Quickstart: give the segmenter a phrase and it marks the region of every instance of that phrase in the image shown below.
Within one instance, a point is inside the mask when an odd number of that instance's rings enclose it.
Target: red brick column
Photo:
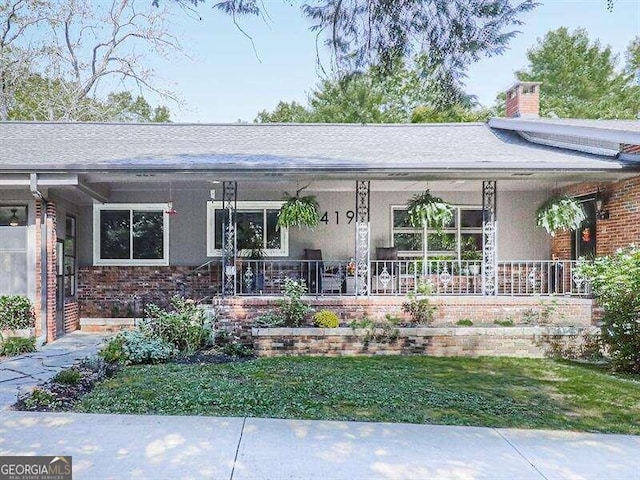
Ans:
[[[47,237],[44,241],[46,242],[47,256],[46,282],[47,286],[47,303],[46,322],[47,326],[46,339],[47,342],[53,341],[56,337],[57,333],[56,328],[56,289],[57,285],[56,266],[56,204],[50,201],[47,205],[47,226],[46,224]],[[42,238],[42,202],[36,202],[36,218],[35,222],[36,242],[36,254],[35,269],[36,277],[35,300],[36,326],[36,335],[42,335],[42,321],[41,314],[42,310],[41,306],[42,278],[41,274],[42,270],[41,258]]]

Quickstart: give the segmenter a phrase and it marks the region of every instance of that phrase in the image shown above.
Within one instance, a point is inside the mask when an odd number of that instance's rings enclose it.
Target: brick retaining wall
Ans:
[[[597,333],[596,327],[535,327],[458,327],[402,328],[398,329],[398,338],[394,340],[367,341],[367,330],[346,328],[327,329],[315,328],[305,328],[291,329],[287,328],[253,329],[252,333],[254,350],[258,356],[296,356],[300,355],[321,356],[382,355],[418,354],[436,356],[503,356],[529,358],[541,358],[549,355],[553,349],[552,344],[573,348],[579,348],[583,341],[584,333]]]

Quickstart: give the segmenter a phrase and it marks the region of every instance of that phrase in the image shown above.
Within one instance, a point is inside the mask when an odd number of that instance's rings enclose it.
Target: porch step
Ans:
[[[117,332],[127,330],[132,330],[135,326],[137,319],[131,318],[80,318],[80,331],[96,333],[97,332]]]

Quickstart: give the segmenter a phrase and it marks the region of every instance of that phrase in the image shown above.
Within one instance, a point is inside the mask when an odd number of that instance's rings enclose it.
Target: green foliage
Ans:
[[[279,301],[280,313],[284,321],[284,326],[289,327],[299,327],[304,323],[305,317],[313,310],[300,298],[308,291],[304,280],[295,280],[288,278],[284,281],[283,299]]]
[[[249,361],[214,365],[185,365],[167,364],[125,367],[116,376],[101,383],[82,399],[76,410],[93,413],[161,414],[166,415],[207,415],[223,417],[250,417],[459,425],[640,434],[640,383],[636,378],[620,374],[613,375],[602,367],[547,359],[481,357],[477,358],[413,356],[331,358],[313,357],[261,358]]]
[[[426,227],[433,228],[439,231],[446,226],[453,220],[454,208],[439,197],[433,197],[428,190],[423,193],[415,196],[408,202],[407,207],[408,208],[407,215],[408,222],[415,228],[421,228]]]
[[[265,110],[260,111],[254,120],[257,123],[306,123],[310,121],[310,112],[303,106],[294,101],[290,103],[280,101],[272,112]]]
[[[270,328],[281,327],[285,325],[285,319],[280,313],[276,312],[269,312],[260,316],[253,320],[252,326],[258,328]]]
[[[582,205],[576,199],[566,196],[554,197],[544,202],[538,209],[536,213],[537,225],[545,229],[552,237],[559,231],[569,231],[579,229],[586,218]]]
[[[60,402],[56,398],[54,394],[40,387],[36,387],[26,399],[25,397],[24,404],[28,410],[53,410],[59,406]]]
[[[634,76],[638,55],[637,39],[631,43],[627,52],[627,68],[618,69],[618,59],[609,46],[602,46],[599,41],[591,41],[586,30],[580,28],[571,33],[565,26],[555,30],[549,31],[528,53],[529,67],[525,70],[516,72],[518,79],[524,81],[539,81],[543,83],[540,95],[540,112],[542,116],[555,116],[563,118],[620,119],[635,119],[640,111],[640,87],[635,82]]]
[[[467,318],[462,318],[464,319],[459,319],[456,323],[456,325],[461,326],[473,326],[473,322],[472,320]]]
[[[8,337],[10,338],[3,339],[0,348],[0,355],[13,356],[36,351],[35,343],[36,339],[33,337],[26,338],[18,337]]]
[[[494,319],[494,324],[503,327],[511,327],[515,326],[514,320],[510,319],[496,319],[495,321]]]
[[[68,368],[57,373],[53,378],[54,382],[66,385],[76,385],[80,382],[82,375],[77,369],[73,368]]]
[[[212,340],[212,327],[204,312],[194,301],[175,296],[171,300],[172,311],[166,311],[154,305],[149,305],[146,310],[146,319],[140,328],[148,337],[160,339],[171,344],[181,352],[192,353]]]
[[[241,342],[239,337],[227,331],[221,330],[216,337],[216,343],[217,345],[225,355],[242,358],[252,357],[254,353],[252,347]]]
[[[19,295],[4,295],[0,297],[0,330],[10,330],[30,328],[34,327],[35,323],[35,315],[30,301],[27,297]]]
[[[329,310],[320,310],[314,314],[313,318],[315,326],[321,328],[335,328],[339,327],[340,320],[337,314]]]
[[[592,262],[582,262],[578,267],[578,274],[582,276],[588,280],[600,306],[604,307],[604,314],[601,321],[601,338],[617,370],[636,373],[640,373],[640,294],[640,249],[636,247],[629,247],[618,251],[613,255],[597,258]]]
[[[402,304],[402,310],[410,316],[412,323],[419,325],[428,325],[432,323],[434,319],[434,314],[437,309],[437,307],[431,304],[429,299],[411,293],[407,295],[409,299]]]
[[[285,202],[280,209],[278,215],[278,227],[300,227],[314,228],[319,224],[318,205],[315,196],[299,196],[300,190],[294,196],[290,196],[285,191]]]
[[[112,363],[133,364],[144,364],[164,362],[176,354],[177,350],[172,344],[159,338],[149,336],[140,331],[131,331],[121,332],[109,342],[105,348],[100,353],[103,358],[108,362]]]
[[[371,342],[386,343],[394,343],[398,338],[400,333],[398,327],[402,320],[398,317],[387,314],[384,319],[378,320],[365,316],[360,319],[356,319],[351,322],[350,326],[354,331],[357,329],[364,330],[363,342],[365,345]]]

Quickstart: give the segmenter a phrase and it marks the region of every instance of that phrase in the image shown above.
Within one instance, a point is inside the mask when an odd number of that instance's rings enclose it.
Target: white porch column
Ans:
[[[237,181],[223,181],[223,209],[225,213],[225,227],[223,231],[223,259],[221,280],[222,282],[222,293],[223,297],[236,295],[236,255],[237,249],[236,226],[237,186]]]
[[[356,264],[355,291],[357,296],[368,296],[370,293],[370,188],[370,181],[357,181],[356,184],[356,243],[355,247],[356,253]]]
[[[483,245],[482,276],[482,291],[484,296],[496,296],[498,292],[497,231],[497,211],[496,207],[497,189],[496,181],[483,181],[482,189],[483,199],[483,216],[482,231]]]

